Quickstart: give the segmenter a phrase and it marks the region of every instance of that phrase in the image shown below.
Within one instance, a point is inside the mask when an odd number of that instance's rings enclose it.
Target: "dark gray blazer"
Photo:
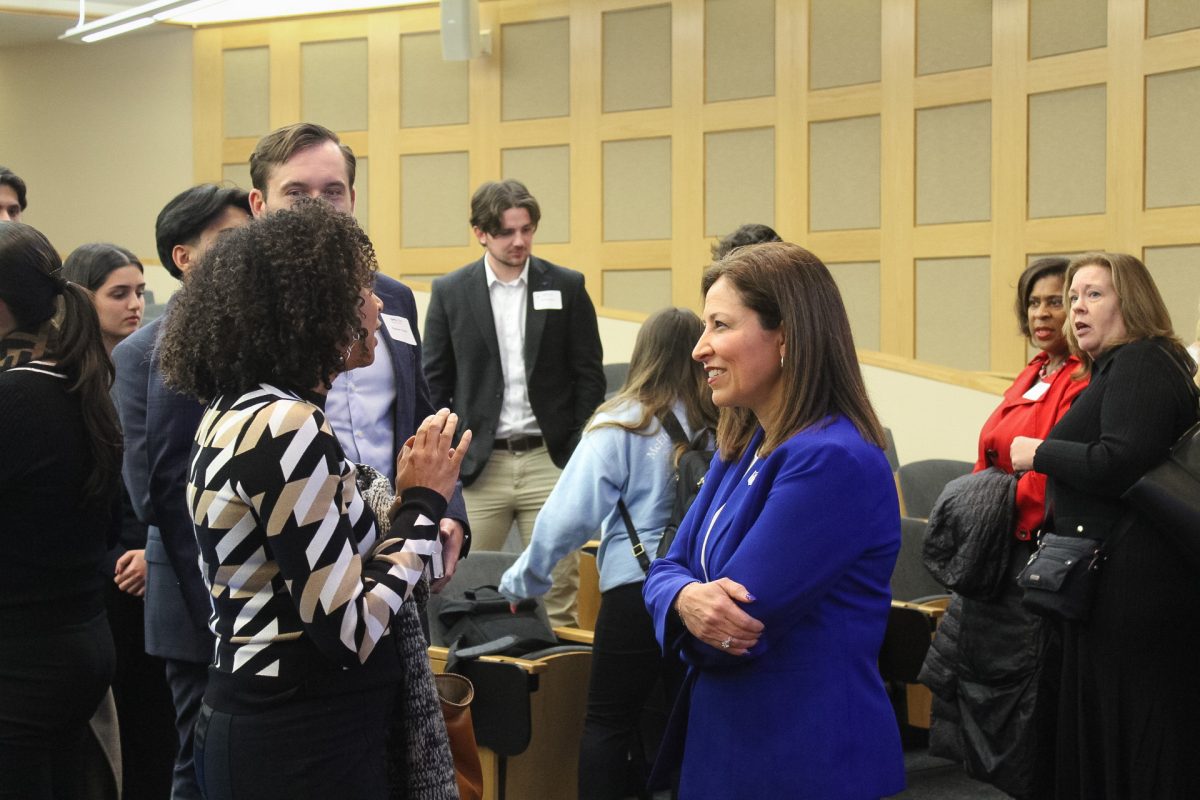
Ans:
[[[199,567],[199,552],[185,495],[192,443],[204,409],[198,401],[166,389],[161,376],[155,346],[163,318],[156,319],[126,339],[114,349],[118,409],[125,435],[124,478],[137,516],[149,526],[145,555],[148,573],[145,600],[145,636],[147,653],[165,658],[207,664],[212,658],[216,641],[206,625],[212,608]]]
[[[554,464],[563,467],[578,443],[582,427],[603,399],[606,385],[602,364],[602,352],[595,312],[580,273],[531,256],[528,279],[524,357],[531,406]],[[460,430],[471,429],[474,437],[461,469],[462,482],[468,486],[483,469],[492,452],[503,396],[504,382],[483,259],[435,280],[426,322],[424,346],[424,368],[434,406],[448,406],[460,416]],[[562,309],[534,309],[534,292],[553,290],[560,292]]]

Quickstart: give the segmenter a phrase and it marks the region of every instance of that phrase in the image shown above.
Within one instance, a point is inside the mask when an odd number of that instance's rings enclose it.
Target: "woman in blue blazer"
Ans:
[[[704,365],[715,404],[721,408],[717,455],[668,555],[653,564],[643,592],[661,646],[678,650],[690,669],[660,756],[660,771],[681,762],[680,797],[865,799],[894,794],[904,788],[903,760],[896,721],[876,665],[890,606],[889,580],[900,543],[898,505],[892,476],[883,451],[884,435],[865,392],[844,307],[831,274],[815,255],[795,245],[780,243],[741,248],[712,266],[703,277],[705,329],[692,355]]]

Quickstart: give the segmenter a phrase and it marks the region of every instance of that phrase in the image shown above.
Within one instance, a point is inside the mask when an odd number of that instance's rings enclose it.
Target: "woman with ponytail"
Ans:
[[[60,259],[48,240],[32,227],[12,221],[0,225],[0,587],[0,798],[63,798],[84,796],[83,771],[77,767],[89,720],[107,690],[114,668],[113,646],[104,609],[102,562],[116,532],[121,445],[118,421],[108,394],[113,375],[89,292],[63,279]]]

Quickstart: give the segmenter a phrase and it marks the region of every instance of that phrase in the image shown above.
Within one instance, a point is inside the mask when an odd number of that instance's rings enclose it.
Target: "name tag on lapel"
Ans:
[[[1051,384],[1040,380],[1023,394],[1023,398],[1032,401],[1038,401],[1046,394]]]
[[[390,336],[394,339],[407,344],[415,346],[417,343],[408,319],[401,316],[388,314],[381,314],[381,319]]]
[[[533,306],[534,310],[562,310],[562,300],[561,291],[557,290],[544,290],[533,292]]]

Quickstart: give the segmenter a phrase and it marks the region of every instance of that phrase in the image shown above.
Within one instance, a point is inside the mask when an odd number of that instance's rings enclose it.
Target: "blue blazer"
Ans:
[[[667,556],[654,562],[643,591],[661,645],[679,650],[690,670],[662,750],[668,759],[682,749],[681,797],[863,799],[895,794],[904,788],[904,765],[896,720],[876,665],[890,608],[889,581],[901,541],[895,484],[883,451],[864,440],[848,420],[835,418],[797,433],[764,459],[753,460],[763,432],[756,433],[742,458],[727,464],[718,455]],[[757,599],[743,608],[765,625],[761,640],[746,656],[730,656],[689,635],[672,608],[676,595],[687,583],[722,578],[738,581]]]

